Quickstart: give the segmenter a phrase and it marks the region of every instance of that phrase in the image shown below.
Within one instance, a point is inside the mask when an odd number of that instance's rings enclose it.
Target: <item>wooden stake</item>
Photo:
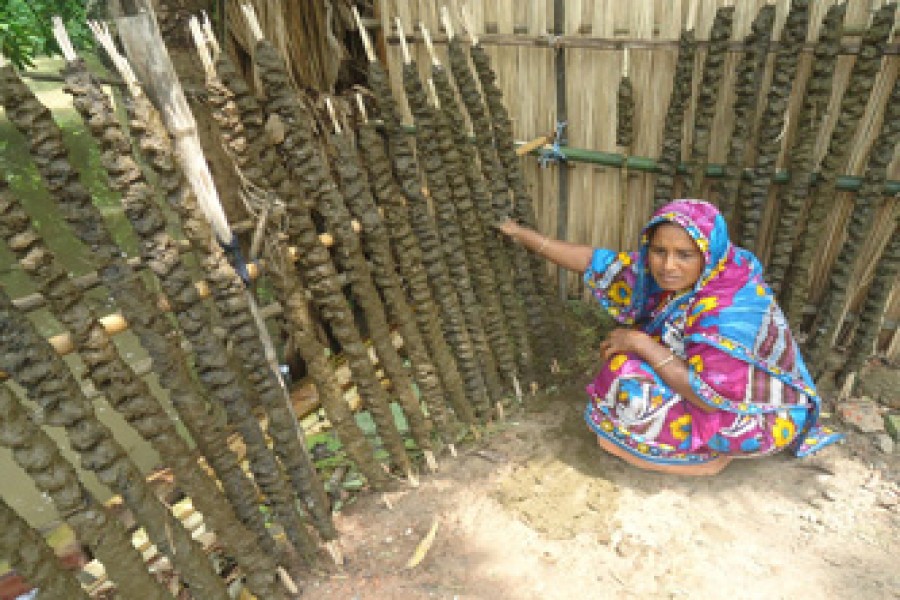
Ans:
[[[52,19],[52,30],[62,54],[67,62],[72,62],[77,59],[77,55],[66,30],[62,19],[58,16],[54,16]]]
[[[438,464],[433,451],[431,450],[424,450],[423,453],[426,463],[428,467],[429,471],[433,473],[438,471]]]
[[[428,30],[421,21],[419,27],[421,32],[427,49],[431,58],[433,66],[438,67],[441,65],[440,61],[437,56],[436,52],[434,48],[430,34]]]
[[[450,453],[453,458],[457,458],[458,457],[458,453],[454,444],[450,443],[452,444],[448,444],[448,449]]]
[[[433,79],[429,77],[427,81],[428,87],[430,94],[432,102],[437,110],[440,110],[441,107],[440,100],[437,94]]]
[[[472,24],[471,12],[467,4],[464,3],[459,6],[460,19],[463,28],[469,35],[471,45],[475,46],[479,44],[479,40]]]
[[[196,17],[191,17],[189,21],[189,28],[206,75],[207,83],[210,83],[216,80],[216,72],[214,63],[209,49],[207,37],[199,21]]]
[[[333,124],[336,134],[341,135],[342,133],[342,128],[339,121],[331,99],[329,96],[325,96],[325,101],[326,107]]]
[[[368,123],[368,118],[366,108],[361,94],[356,92],[355,96],[357,104],[358,109],[363,123]]]
[[[277,568],[277,573],[281,582],[290,594],[295,595],[299,594],[299,590],[297,586],[291,577],[283,567],[279,566]]]
[[[357,7],[354,4],[351,9],[361,37],[367,57],[370,62],[377,62],[377,57],[373,48],[371,40],[359,14]]]
[[[623,49],[623,54],[622,77],[627,78],[629,74],[629,50],[627,47]]]
[[[403,27],[401,21],[399,17],[395,17],[395,22],[400,42],[403,59],[405,64],[411,64],[412,61],[407,43],[405,37]]]
[[[343,551],[338,540],[332,540],[324,543],[326,550],[336,565],[341,566],[345,564],[345,561]],[[298,592],[292,592],[296,594]]]
[[[241,4],[241,9],[247,22],[254,43],[258,42],[264,39],[264,35],[255,11],[252,5],[246,2]]]
[[[213,58],[216,59],[221,55],[221,47],[215,35],[212,24],[206,11],[202,11],[202,26],[207,38],[207,42],[212,50]]]
[[[455,36],[454,27],[450,15],[449,10],[446,5],[442,5],[440,11],[441,17],[441,21],[444,26],[448,40],[453,40]]]

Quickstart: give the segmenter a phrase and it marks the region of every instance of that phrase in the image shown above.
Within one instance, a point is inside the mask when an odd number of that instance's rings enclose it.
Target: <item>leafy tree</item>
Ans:
[[[52,16],[61,16],[76,48],[83,49],[92,46],[92,38],[85,22],[96,8],[97,1],[69,0],[0,0],[0,51],[18,68],[32,66],[34,58],[41,55],[52,55],[60,52],[52,32]]]

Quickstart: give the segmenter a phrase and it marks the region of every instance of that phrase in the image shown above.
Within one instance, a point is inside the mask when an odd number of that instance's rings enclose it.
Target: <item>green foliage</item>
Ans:
[[[41,55],[57,55],[60,51],[52,32],[52,17],[61,16],[76,50],[92,47],[92,38],[86,23],[92,3],[81,0],[0,0],[0,51],[18,68],[32,66],[34,58]]]

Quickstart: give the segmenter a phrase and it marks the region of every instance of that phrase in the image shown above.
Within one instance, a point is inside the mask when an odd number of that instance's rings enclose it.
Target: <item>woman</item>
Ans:
[[[821,403],[785,319],[762,275],[762,267],[752,253],[729,242],[726,223],[713,204],[697,200],[678,200],[659,209],[643,230],[637,253],[620,253],[550,239],[508,220],[499,229],[520,243],[564,268],[584,272],[584,280],[600,303],[623,326],[612,331],[600,347],[605,366],[586,390],[591,396],[584,416],[604,449],[634,465],[651,470],[706,476],[720,472],[734,457],[759,457],[790,447],[799,457],[818,450],[842,437],[816,425]]]

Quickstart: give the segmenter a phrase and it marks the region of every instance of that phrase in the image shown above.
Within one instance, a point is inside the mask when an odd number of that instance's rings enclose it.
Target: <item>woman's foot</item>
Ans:
[[[610,441],[598,436],[598,443],[604,450],[641,469],[666,473],[691,476],[710,476],[718,474],[731,462],[732,458],[727,456],[720,456],[708,462],[690,465],[664,464],[653,463],[642,459],[634,455]]]

